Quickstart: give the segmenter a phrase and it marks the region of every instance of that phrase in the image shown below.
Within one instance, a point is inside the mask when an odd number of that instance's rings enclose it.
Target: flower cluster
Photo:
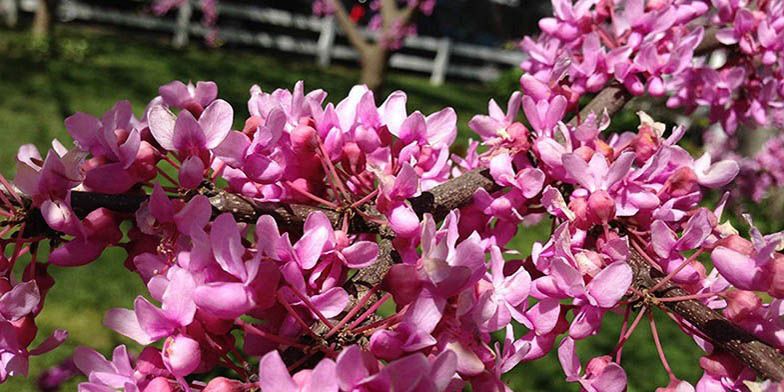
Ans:
[[[623,391],[627,383],[620,356],[625,342],[653,301],[693,300],[722,312],[740,327],[778,349],[783,349],[780,298],[784,297],[782,234],[763,235],[753,228],[750,242],[721,220],[724,201],[713,211],[700,206],[704,188],[722,188],[740,172],[735,161],[713,162],[709,153],[696,159],[676,144],[685,132],[681,126],[670,131],[641,111],[638,131],[603,135],[610,118],[593,115],[574,125],[563,121],[569,106],[567,97],[540,98],[512,93],[505,112],[492,100],[487,115],[477,115],[468,123],[486,146],[481,153],[473,141],[466,157],[449,156],[457,132],[455,112],[450,108],[428,115],[407,110],[405,93],[393,92],[377,107],[373,92],[358,85],[339,104],[327,103],[325,91],[306,92],[300,81],[292,91],[251,88],[246,121],[235,127],[233,106],[219,98],[215,83],[184,84],[176,81],[162,86],[139,120],[133,117],[128,102],[120,102],[100,119],[79,112],[65,123],[77,146],[69,151],[57,141],[44,160],[32,145],[20,148],[15,186],[5,183],[2,213],[9,223],[1,243],[14,246],[12,258],[4,259],[0,303],[0,376],[25,374],[27,356],[51,350],[66,337],[61,331],[35,349],[26,349],[35,336],[34,319],[53,280],[35,256],[18,282],[11,273],[23,253],[37,254],[37,243],[48,238],[55,246],[47,261],[58,266],[77,266],[93,261],[110,245],[126,249],[125,266],[140,277],[150,292],[135,299],[133,309],[111,309],[104,325],[146,346],[136,357],[119,345],[110,361],[91,349],[78,348],[73,364],[89,377],[80,390],[202,391],[246,391],[260,386],[264,391],[457,390],[470,383],[475,390],[508,390],[500,378],[518,364],[542,358],[556,348],[567,379],[587,390]],[[707,353],[699,363],[706,371],[696,388],[703,390],[729,389],[755,377],[745,364],[719,350],[678,313],[671,316]],[[611,310],[631,314],[637,299],[647,301],[612,353],[589,360],[584,371],[575,350],[576,343],[599,332],[604,315]],[[437,193],[468,172],[485,169],[494,184],[478,188],[439,222],[435,210],[422,210],[411,201]],[[650,293],[665,284],[678,284],[687,295],[653,300],[634,286],[631,258],[639,258],[666,276]],[[551,219],[552,237],[533,246],[530,256],[522,258],[511,242],[520,225]],[[143,199],[131,209],[74,207],[73,199],[97,195]],[[274,211],[279,204],[307,211],[301,225],[293,224]],[[216,368],[229,369],[235,378],[201,379]],[[692,387],[676,377],[659,351],[673,385]],[[395,304],[391,315],[376,312],[388,300]],[[716,268],[709,273],[699,257],[709,255]],[[250,214],[224,202],[230,198],[251,209]],[[525,326],[527,333],[515,337],[513,322]],[[491,334],[504,329],[504,341],[494,342]],[[516,120],[522,109],[531,128]],[[776,299],[766,302],[754,292],[764,292]],[[359,290],[356,280],[364,278],[369,287]],[[121,221],[131,222],[125,233],[118,228]]]
[[[667,106],[672,108],[684,107],[690,111],[699,106],[710,107],[712,121],[721,123],[726,132],[733,133],[739,124],[753,120],[760,125],[769,124],[769,111],[780,111],[784,100],[784,88],[780,55],[784,30],[784,8],[780,1],[732,1],[672,0],[649,2],[642,1],[582,0],[573,4],[571,0],[553,0],[554,17],[540,20],[539,26],[544,33],[536,39],[526,37],[520,45],[532,57],[521,65],[529,74],[522,79],[523,90],[528,94],[546,97],[553,94],[565,94],[572,104],[583,94],[599,92],[607,83],[614,81],[623,84],[632,95],[649,94],[654,97],[668,96]],[[720,64],[704,58],[711,50],[721,48],[727,53]],[[707,29],[714,30],[718,46],[703,41]]]

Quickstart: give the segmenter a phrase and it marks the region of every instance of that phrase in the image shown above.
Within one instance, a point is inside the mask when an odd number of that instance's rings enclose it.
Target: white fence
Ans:
[[[262,31],[251,31],[229,26],[217,26],[218,37],[222,41],[314,56],[320,65],[327,66],[333,59],[355,61],[359,56],[350,45],[340,43],[336,38],[341,34],[332,18],[297,14],[282,10],[233,3],[223,0],[218,4],[221,21],[229,19],[242,22],[250,22],[271,26],[284,33],[270,33]],[[485,81],[496,80],[502,71],[518,66],[526,57],[520,52],[502,50],[485,46],[461,43],[445,38],[415,36],[404,39],[402,49],[391,56],[390,61],[391,68],[430,74],[431,84],[441,84],[449,76]],[[171,33],[173,45],[180,46],[186,45],[190,37],[204,38],[210,31],[198,22],[192,20],[193,6],[191,2],[179,9],[174,18],[156,16],[151,14],[83,3],[76,0],[62,0],[57,12],[58,18],[64,22],[78,21],[100,23]],[[34,12],[38,0],[0,0],[0,10],[5,12],[7,23],[15,22],[17,9],[26,12]],[[364,31],[371,37],[373,32]],[[290,36],[286,32],[296,33]]]

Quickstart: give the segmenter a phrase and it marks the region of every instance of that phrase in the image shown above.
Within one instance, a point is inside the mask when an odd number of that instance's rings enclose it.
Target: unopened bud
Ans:
[[[176,389],[173,389],[169,380],[163,377],[157,377],[149,382],[145,388],[144,388],[143,392],[172,392]]]
[[[687,167],[680,167],[668,178],[665,184],[665,189],[667,189],[672,197],[680,197],[692,192],[697,183],[697,176],[691,168]]]
[[[718,241],[715,245],[716,247],[721,246],[728,248],[737,252],[745,255],[750,256],[754,253],[754,248],[752,243],[748,240],[736,234],[733,234]]]
[[[242,131],[245,134],[250,138],[255,134],[259,126],[263,125],[265,121],[262,117],[258,116],[252,116],[247,119],[243,128]]]
[[[223,377],[217,377],[209,382],[202,392],[241,392],[246,390],[246,384],[238,380],[234,380]]]
[[[771,284],[768,293],[775,298],[784,298],[784,254],[776,253],[772,262],[769,263],[769,267],[771,271]]]
[[[591,194],[588,200],[588,205],[593,214],[598,218],[601,223],[606,223],[615,217],[616,207],[614,199],[610,196],[608,192],[603,190],[599,190]]]
[[[581,146],[573,151],[574,154],[581,158],[586,162],[590,161],[595,152],[593,149],[587,146]]]
[[[359,174],[366,170],[366,160],[365,155],[360,148],[357,143],[349,142],[343,146],[342,166],[351,174]]]
[[[193,372],[198,366],[201,360],[200,349],[198,342],[184,335],[178,335],[176,336],[167,338],[164,344],[163,353],[164,362],[167,363],[169,370],[176,376],[185,376]]]
[[[726,296],[728,304],[724,311],[724,315],[729,319],[736,322],[741,321],[758,310],[762,304],[761,298],[751,291],[741,290],[733,290],[728,292]]]
[[[293,150],[298,154],[312,152],[316,151],[318,144],[318,138],[317,131],[312,127],[304,125],[299,125],[291,131],[291,141]]]

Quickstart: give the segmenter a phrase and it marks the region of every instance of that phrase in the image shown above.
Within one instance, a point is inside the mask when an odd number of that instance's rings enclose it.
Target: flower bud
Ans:
[[[412,302],[420,291],[422,284],[420,280],[416,278],[417,274],[415,266],[408,264],[394,264],[385,276],[382,284],[382,288],[392,294],[395,302],[398,306],[404,306]]]
[[[724,311],[724,315],[729,319],[736,322],[741,321],[750,315],[754,313],[761,307],[762,303],[761,299],[753,291],[739,290],[732,290],[727,293],[727,306]]]
[[[176,389],[173,389],[169,380],[163,377],[156,377],[155,379],[151,380],[143,390],[143,392],[172,392]]]
[[[604,369],[613,361],[609,355],[604,356],[596,357],[591,359],[586,366],[586,376],[589,377],[592,375],[597,376],[603,373]]]
[[[350,174],[359,174],[366,170],[366,160],[365,155],[357,144],[353,142],[348,142],[343,146],[342,163],[343,168]]]
[[[300,154],[315,152],[318,147],[318,135],[316,130],[309,126],[303,125],[299,125],[291,131],[291,141],[294,152]]]
[[[16,333],[18,342],[21,346],[26,347],[32,343],[35,338],[37,334],[38,329],[35,323],[34,316],[31,314],[29,314],[15,321],[12,321],[11,323]]]
[[[369,350],[372,354],[381,359],[390,361],[399,358],[403,353],[401,346],[403,342],[398,339],[393,331],[385,330],[381,330],[374,333],[371,337],[368,347]]]
[[[265,120],[259,116],[252,116],[247,119],[243,128],[242,133],[246,134],[249,138],[253,138],[253,136],[257,131],[258,127],[264,124]]]
[[[599,272],[600,272],[604,264],[602,259],[597,252],[591,251],[583,251],[575,254],[575,259],[578,268],[583,275],[595,276]]]
[[[768,293],[775,298],[784,298],[784,254],[776,253],[772,262],[768,263],[768,267],[771,271],[771,284]]]
[[[706,373],[716,378],[724,377],[735,378],[745,367],[735,359],[725,352],[719,352],[701,357],[699,361],[700,365]]]
[[[652,157],[654,153],[658,150],[659,145],[658,141],[658,137],[654,132],[650,125],[644,125],[639,126],[637,135],[633,140],[631,144],[635,152],[635,159],[637,164],[642,164]]]
[[[103,208],[99,208],[91,212],[83,221],[84,226],[89,238],[92,240],[97,240],[112,244],[118,243],[122,239],[123,233],[118,229],[118,224],[113,213],[107,209]]]
[[[136,361],[135,371],[146,376],[164,376],[168,374],[163,361],[160,350],[154,347],[148,346],[143,349]]]
[[[748,240],[736,234],[734,234],[720,240],[716,242],[715,247],[722,246],[728,248],[737,252],[745,255],[750,256],[754,253],[754,248],[752,243]]]
[[[601,223],[606,223],[615,217],[616,207],[614,199],[610,196],[608,192],[603,190],[599,190],[591,194],[588,200],[588,207]]]
[[[574,154],[581,158],[586,162],[590,161],[595,152],[593,149],[587,146],[581,146],[573,151]]]
[[[668,178],[665,184],[665,188],[672,197],[679,197],[688,194],[696,187],[697,181],[696,175],[692,169],[688,167],[680,167]]]
[[[528,139],[529,135],[529,131],[521,122],[515,122],[508,126],[506,130],[518,151],[527,151],[530,147],[530,143]]]
[[[589,207],[588,201],[584,198],[573,198],[569,203],[569,209],[575,213],[574,226],[581,230],[588,230],[595,222],[596,218]]]
[[[200,346],[198,342],[184,335],[178,335],[173,337],[171,336],[166,339],[163,350],[163,356],[164,362],[170,370],[175,376],[185,376],[193,372],[198,366],[201,360]]]
[[[204,175],[204,164],[201,159],[195,156],[189,156],[182,164],[178,173],[178,180],[181,187],[188,189],[194,189],[200,185]]]
[[[199,103],[192,99],[182,104],[182,109],[189,111],[197,119],[199,118],[204,110],[204,108]]]
[[[138,181],[147,181],[156,177],[158,173],[156,165],[161,158],[160,152],[148,142],[142,141],[141,143],[135,159],[129,170]]]
[[[217,377],[209,382],[202,392],[241,392],[246,390],[244,383],[238,380],[234,380],[223,377]]]

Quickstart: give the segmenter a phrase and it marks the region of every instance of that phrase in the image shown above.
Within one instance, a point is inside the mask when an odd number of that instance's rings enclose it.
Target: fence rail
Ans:
[[[234,3],[224,0],[218,5],[222,21],[250,22],[274,27],[279,32],[254,31],[225,24],[217,26],[218,38],[225,42],[266,48],[305,55],[314,56],[319,65],[326,66],[333,60],[358,61],[358,53],[350,46],[342,43],[338,38],[342,33],[332,18],[298,14],[283,10]],[[423,36],[414,36],[405,38],[402,49],[390,57],[390,68],[430,74],[430,83],[438,85],[450,76],[483,81],[495,80],[505,70],[519,65],[526,57],[520,52],[503,50],[485,46],[456,42],[449,39]],[[78,21],[109,24],[119,26],[164,32],[172,35],[172,45],[179,47],[185,46],[191,37],[205,38],[211,31],[193,19],[193,2],[180,7],[174,17],[159,17],[146,12],[115,8],[108,5],[98,6],[77,0],[62,0],[57,11],[58,18],[64,22]],[[34,13],[38,0],[0,0],[0,9],[8,26],[16,23],[18,11]],[[375,33],[363,30],[366,35],[373,37]]]

